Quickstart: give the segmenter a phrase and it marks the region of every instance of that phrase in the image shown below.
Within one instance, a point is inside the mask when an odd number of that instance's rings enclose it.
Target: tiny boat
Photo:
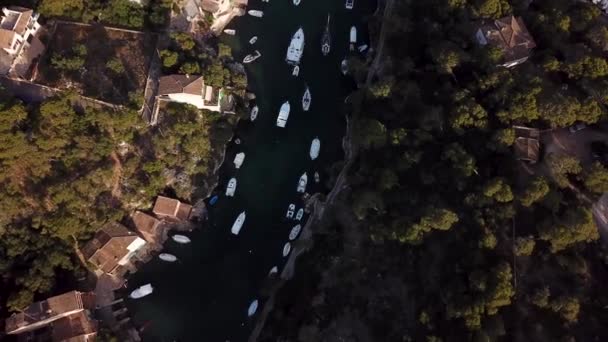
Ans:
[[[305,209],[301,208],[297,211],[295,218],[296,220],[300,221],[302,218],[304,214],[304,210]]]
[[[316,183],[319,183],[320,181],[320,176],[318,172],[315,172],[314,175],[314,179]]]
[[[217,202],[219,198],[219,196],[215,195],[209,200],[209,204],[211,205],[215,205]]]
[[[229,35],[234,35],[236,34],[236,30],[232,29],[225,29],[223,32]]]
[[[233,141],[235,141],[235,144],[240,145],[241,143],[241,139],[239,138],[237,138]]]
[[[151,284],[147,284],[142,286],[141,286],[131,292],[130,297],[130,298],[137,299],[144,297],[152,293],[154,289],[153,288]]]
[[[302,102],[302,106],[304,111],[308,111],[310,107],[311,103],[311,93],[309,87],[307,86],[305,91],[303,95]]]
[[[245,157],[245,153],[243,152],[237,153],[234,159],[234,164],[236,169],[239,169],[242,165],[244,161]]]
[[[353,9],[354,4],[354,0],[346,0],[345,7],[345,8],[350,10]]]
[[[248,13],[249,15],[260,18],[263,17],[263,11],[257,10],[249,10]]]
[[[295,66],[294,67],[292,72],[292,76],[296,76],[296,78],[299,74],[300,69],[298,65],[297,65]]]
[[[354,49],[354,45],[356,44],[357,38],[357,31],[355,26],[352,26],[350,32],[350,50],[353,51]]]
[[[255,50],[253,54],[249,54],[244,58],[243,63],[247,64],[252,62],[261,57],[261,53],[257,50]]]
[[[253,316],[257,310],[258,306],[258,300],[254,300],[250,305],[247,312],[248,316],[249,317]]]
[[[297,191],[297,192],[302,193],[304,193],[306,189],[307,181],[307,176],[306,171],[300,178],[298,182]]]
[[[272,267],[268,274],[269,276],[274,274],[278,273],[278,268],[279,267],[276,266]]]
[[[348,62],[345,58],[341,63],[341,71],[345,76],[348,72]]]
[[[172,238],[175,242],[183,244],[186,244],[191,242],[191,240],[186,236],[178,234],[174,235],[173,234]]]
[[[360,45],[358,48],[359,53],[360,52],[365,52],[363,51],[367,50],[368,46],[367,44],[362,44],[364,45]]]
[[[318,157],[320,149],[320,141],[317,136],[312,142],[310,148],[309,154],[311,159],[314,160]]]
[[[301,0],[293,0],[293,4],[296,6],[298,6],[300,4]]]
[[[244,223],[246,218],[246,214],[244,210],[243,212],[239,214],[233,225],[231,229],[232,234],[237,235],[238,235]]]
[[[287,211],[286,216],[286,218],[290,219],[293,218],[295,210],[295,204],[290,204]]]
[[[257,36],[253,36],[249,41],[249,44],[253,45],[254,44],[257,42],[258,38]]]
[[[328,13],[328,16],[327,22],[321,41],[321,50],[323,55],[326,56],[329,54],[331,47],[331,38],[329,24],[330,26],[330,17]]]
[[[177,261],[177,257],[171,254],[167,253],[161,253],[160,255],[159,253],[159,258],[164,261],[170,262],[174,262]]]
[[[285,257],[290,253],[291,249],[291,245],[288,241],[287,244],[286,242],[283,248],[283,256]]]
[[[231,178],[228,183],[226,190],[226,196],[233,197],[235,193],[237,184],[237,182],[236,178]]]
[[[289,116],[290,110],[290,106],[289,101],[285,101],[282,105],[280,109],[279,114],[277,120],[277,126],[280,127],[284,128],[286,125]]]
[[[299,224],[295,226],[291,229],[289,236],[289,240],[291,241],[295,240],[298,236],[301,230],[301,225]]]
[[[255,120],[257,117],[259,109],[257,105],[256,106],[255,105],[251,111],[250,116],[251,121],[255,121]]]

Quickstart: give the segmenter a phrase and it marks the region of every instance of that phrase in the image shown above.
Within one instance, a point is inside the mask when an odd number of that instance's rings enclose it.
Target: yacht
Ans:
[[[174,262],[177,261],[177,257],[174,255],[167,253],[160,253],[159,256],[160,259],[164,261],[170,262]]]
[[[233,161],[236,169],[239,169],[242,165],[244,161],[245,157],[245,153],[243,152],[239,152],[241,153],[237,153]]]
[[[319,183],[320,181],[320,176],[318,172],[315,172],[314,175],[314,179],[316,183]]]
[[[356,44],[357,38],[357,31],[355,26],[352,26],[350,30],[350,50],[353,51],[354,49],[354,45]]]
[[[286,216],[287,219],[292,219],[294,215],[295,209],[295,204],[290,204],[287,211]]]
[[[291,249],[291,245],[288,241],[287,244],[286,242],[283,248],[283,256],[285,257],[290,253]]]
[[[233,197],[235,193],[237,184],[237,182],[236,178],[231,178],[228,183],[226,190],[226,196]]]
[[[301,208],[297,211],[295,218],[298,221],[300,221],[302,218],[304,214],[304,210],[305,209]]]
[[[239,214],[233,225],[231,229],[232,234],[237,235],[238,235],[244,223],[246,218],[246,214],[244,210],[243,212]]]
[[[354,0],[346,0],[345,7],[345,8],[350,10],[353,9],[354,5]]]
[[[253,54],[249,54],[244,58],[243,63],[247,64],[252,62],[259,58],[261,55],[261,53],[257,50],[255,50]]]
[[[296,239],[299,234],[301,230],[301,225],[299,224],[295,226],[294,226],[290,232],[289,236],[289,240],[292,241]]]
[[[249,15],[260,18],[263,17],[263,11],[257,10],[249,10],[248,13]]]
[[[130,298],[137,299],[144,297],[152,293],[153,292],[153,288],[151,284],[147,284],[142,286],[141,286],[131,292],[130,297]]]
[[[251,121],[255,121],[255,120],[257,117],[259,109],[257,105],[253,107],[251,111],[250,116]]]
[[[173,234],[172,239],[176,242],[182,244],[186,244],[191,242],[191,240],[186,236],[178,234],[174,235]]]
[[[270,271],[269,270],[268,276],[278,273],[278,268],[277,266],[273,266]]]
[[[306,189],[307,181],[307,176],[306,171],[300,178],[298,182],[297,191],[297,192],[302,193],[304,193]]]
[[[331,43],[330,26],[329,28],[330,21],[330,17],[328,13],[328,16],[327,22],[321,41],[321,50],[324,56],[326,56],[329,54],[331,47]]]
[[[223,32],[229,35],[234,35],[236,34],[236,30],[232,29],[225,29]]]
[[[345,58],[341,63],[341,72],[344,74],[342,75],[347,75],[348,73],[348,62]]]
[[[300,69],[298,65],[297,65],[295,66],[294,67],[292,72],[292,76],[293,76],[297,77],[299,74]]]
[[[314,160],[318,157],[320,149],[320,141],[317,136],[312,142],[310,148],[309,154],[311,159]]]
[[[258,306],[258,300],[254,300],[250,305],[248,308],[248,317],[250,317],[254,315],[257,310]]]
[[[253,36],[249,41],[249,44],[253,45],[254,44],[257,42],[258,38],[257,36]]]
[[[300,4],[301,0],[293,0],[293,4],[296,6],[298,6]]]
[[[280,127],[284,128],[286,125],[289,116],[290,110],[290,105],[288,101],[287,101],[285,102],[284,102],[280,109],[280,111],[277,120],[277,126]]]
[[[293,35],[288,48],[286,56],[286,60],[288,64],[297,65],[300,61],[303,53],[304,47],[304,32],[301,26]]]
[[[310,107],[311,101],[311,93],[309,87],[307,86],[302,98],[302,107],[304,111],[308,111]]]

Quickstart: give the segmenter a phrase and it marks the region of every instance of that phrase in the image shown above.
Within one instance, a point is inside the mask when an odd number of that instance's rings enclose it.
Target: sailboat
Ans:
[[[311,101],[311,93],[309,87],[307,86],[305,91],[303,95],[302,102],[302,107],[304,111],[308,111],[310,107]]]
[[[330,23],[330,15],[328,14],[327,22],[321,41],[321,50],[324,56],[326,56],[329,54],[331,47],[331,38],[329,25]]]

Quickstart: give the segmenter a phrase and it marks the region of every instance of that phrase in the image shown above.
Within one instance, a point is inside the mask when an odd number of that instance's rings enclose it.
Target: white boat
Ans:
[[[177,261],[177,257],[171,254],[167,253],[161,253],[160,255],[159,253],[159,258],[164,261],[170,262],[174,262]]]
[[[186,236],[178,234],[174,235],[173,234],[172,238],[175,242],[183,244],[186,244],[191,242],[191,240]]]
[[[147,284],[142,286],[141,286],[131,292],[130,297],[130,298],[137,299],[144,297],[152,293],[154,289],[153,288],[151,284]]]
[[[232,29],[225,29],[223,32],[229,35],[234,35],[236,34],[236,30]]]
[[[354,4],[354,0],[346,0],[345,7],[345,8],[350,10],[353,9]]]
[[[298,6],[300,4],[301,0],[293,0],[293,4],[296,6]]]
[[[310,148],[309,154],[311,159],[314,160],[318,157],[320,149],[320,141],[317,136],[312,142]]]
[[[355,26],[352,26],[350,32],[350,49],[351,51],[354,50],[354,45],[356,44],[357,38],[357,31]]]
[[[367,44],[362,44],[364,45],[360,45],[358,48],[359,53],[360,52],[365,52],[363,51],[367,50],[368,46]]]
[[[237,184],[237,182],[236,178],[231,178],[228,183],[226,190],[226,196],[233,197],[235,193]]]
[[[307,176],[306,171],[300,178],[298,182],[297,191],[297,192],[302,193],[304,193],[306,189],[307,181]]]
[[[260,18],[263,17],[263,11],[257,10],[249,10],[248,13],[249,15]]]
[[[278,268],[279,267],[275,266],[273,267],[272,267],[268,274],[268,276],[278,273]]]
[[[254,44],[257,42],[258,38],[257,36],[253,36],[249,41],[249,44],[253,45]]]
[[[297,211],[295,218],[295,219],[299,221],[303,218],[304,212],[304,210],[305,209],[301,208]]]
[[[298,65],[297,65],[295,66],[294,67],[292,72],[292,76],[296,76],[296,78],[299,74],[300,69]]]
[[[231,229],[232,234],[237,235],[238,235],[244,223],[246,218],[246,214],[244,210],[243,212],[239,214],[233,225]]]
[[[233,161],[236,169],[239,169],[242,165],[244,161],[245,157],[245,153],[243,152],[239,152],[241,153],[237,153]]]
[[[257,105],[253,107],[251,111],[250,116],[251,121],[255,121],[255,120],[257,117],[259,109]]]
[[[344,75],[348,74],[348,62],[345,58],[341,63],[341,71],[343,74]]]
[[[301,26],[293,35],[287,50],[286,59],[287,63],[295,65],[299,64],[303,53],[304,47],[304,32]]]
[[[255,50],[253,54],[249,54],[244,58],[243,63],[247,64],[252,62],[261,57],[261,53],[257,50]]]
[[[258,300],[254,300],[250,305],[248,308],[248,313],[247,311],[248,317],[249,317],[253,316],[257,310],[258,306]]]
[[[290,110],[290,105],[288,101],[287,101],[282,104],[277,120],[277,126],[280,127],[284,128],[286,125],[289,116]]]
[[[308,111],[310,107],[311,103],[311,93],[309,87],[306,87],[306,89],[303,95],[302,102],[302,107],[304,111]]]
[[[289,240],[292,241],[296,239],[299,234],[301,230],[301,225],[299,224],[295,226],[294,226],[290,232],[289,236]]]
[[[328,15],[327,23],[321,40],[321,50],[323,55],[326,56],[329,54],[331,47],[331,38],[329,25],[330,23],[330,16]]]
[[[290,253],[291,249],[291,245],[288,241],[287,244],[286,242],[283,248],[283,256],[285,257]]]
[[[320,181],[320,176],[318,172],[315,172],[314,175],[314,179],[316,183],[319,183]]]
[[[295,204],[290,204],[287,211],[286,216],[286,218],[290,219],[293,218],[295,210]]]

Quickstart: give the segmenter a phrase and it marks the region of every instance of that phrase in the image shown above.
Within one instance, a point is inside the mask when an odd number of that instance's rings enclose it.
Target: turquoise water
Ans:
[[[188,234],[192,241],[190,245],[179,245],[170,240],[165,244],[165,252],[174,254],[181,260],[174,265],[156,259],[146,265],[129,280],[129,290],[150,282],[155,288],[154,293],[138,301],[129,301],[128,305],[136,323],[145,326],[143,336],[145,341],[246,341],[257,317],[247,318],[247,310],[251,300],[258,299],[263,306],[265,299],[259,291],[270,269],[277,265],[281,271],[286,259],[282,255],[282,249],[295,222],[286,220],[285,215],[289,203],[295,203],[298,208],[303,206],[301,195],[296,192],[297,182],[304,171],[309,177],[307,192],[328,192],[322,185],[329,167],[343,157],[341,141],[345,131],[345,122],[342,107],[344,99],[352,89],[352,81],[340,74],[340,61],[347,55],[350,26],[357,25],[359,44],[368,43],[364,17],[374,10],[375,2],[371,0],[355,0],[355,10],[345,10],[343,1],[305,0],[297,7],[288,0],[272,0],[268,3],[250,1],[249,8],[265,11],[263,19],[247,15],[236,19],[229,27],[237,30],[237,36],[222,36],[222,40],[233,48],[233,55],[239,60],[256,49],[262,53],[262,57],[246,66],[250,91],[256,94],[260,112],[255,122],[244,120],[239,123],[236,134],[244,141],[239,145],[230,144],[227,151],[226,163],[222,166],[220,184],[216,192],[221,194],[218,203],[210,209],[210,218],[200,229]],[[304,29],[306,45],[298,78],[291,76],[292,68],[285,63],[286,50],[292,35],[301,25]],[[325,58],[320,51],[320,40],[329,12],[331,16],[332,50]],[[286,128],[275,127],[280,105],[287,100],[291,102],[291,111]],[[246,211],[247,217],[239,236],[230,234],[231,225],[241,211]],[[230,177],[237,177],[238,184],[235,197],[230,199],[222,195]],[[321,153],[315,161],[309,159],[310,142],[317,136],[321,139]],[[309,112],[302,111],[301,100],[306,84],[311,88],[312,103]],[[246,152],[244,165],[237,171],[232,162],[237,152]],[[314,171],[321,173],[322,183],[315,184],[313,178]],[[260,38],[252,47],[248,42],[254,34]]]

